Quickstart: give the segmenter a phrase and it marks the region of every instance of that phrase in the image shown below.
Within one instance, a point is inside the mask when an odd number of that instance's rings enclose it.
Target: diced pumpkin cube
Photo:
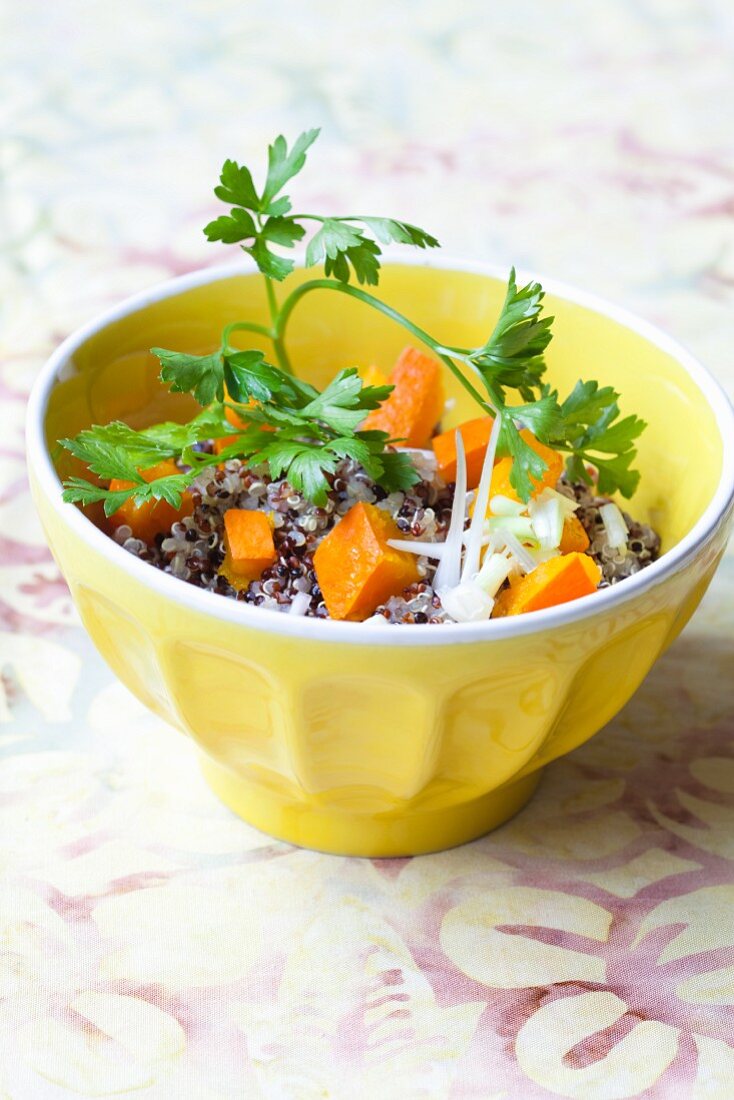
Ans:
[[[225,417],[235,428],[246,429],[250,423],[240,416],[234,409],[229,406],[225,406]]]
[[[109,518],[108,524],[115,528],[121,525],[126,525],[130,527],[134,536],[149,544],[153,543],[156,535],[168,533],[174,522],[193,513],[193,502],[189,493],[183,493],[181,506],[177,509],[164,500],[148,500],[136,505],[133,496],[124,502]],[[140,471],[142,477],[148,483],[162,477],[178,475],[181,471],[172,460],[166,460],[146,470]],[[115,491],[134,487],[134,482],[121,479],[111,479],[109,486],[110,490]]]
[[[484,460],[494,421],[491,415],[467,421],[458,427],[465,447],[467,475],[467,488],[471,490],[479,485]],[[456,481],[457,465],[456,440],[456,429],[452,429],[433,437],[431,443],[436,457],[439,475],[447,482]]]
[[[239,415],[237,411],[225,404],[225,418],[235,427],[243,429],[249,427],[249,422]],[[224,391],[224,398],[225,402],[232,400],[225,386]],[[248,403],[248,407],[254,407],[256,403],[251,399]]]
[[[224,559],[218,569],[218,574],[224,577],[232,587],[238,590],[246,590],[252,581],[259,578],[240,574],[236,572],[233,567],[230,555],[226,552]]]
[[[401,354],[388,380],[395,388],[379,408],[371,411],[366,418],[362,426],[364,430],[380,430],[401,441],[401,445],[413,448],[425,448],[429,446],[432,433],[442,415],[444,404],[444,391],[441,368],[439,362],[409,346]]]
[[[415,555],[390,548],[387,539],[402,537],[396,524],[386,512],[373,505],[360,502],[355,504],[320,543],[314,555],[314,569],[328,612],[333,619],[361,621],[369,617],[381,603],[400,592],[420,578]]]
[[[519,433],[525,441],[546,463],[546,469],[540,478],[531,478],[534,486],[532,495],[536,496],[546,487],[555,488],[557,482],[562,473],[564,463],[563,456],[558,452],[544,445],[528,429],[524,429]],[[513,460],[509,456],[501,459],[494,467],[492,477],[490,496],[501,495],[515,501],[520,499],[510,481]]]
[[[217,438],[213,440],[213,450],[215,454],[221,454],[222,451],[238,440],[239,436],[235,435],[230,435]]]
[[[601,571],[592,558],[585,554],[575,552],[555,557],[538,565],[534,570],[500,593],[495,603],[492,617],[504,617],[547,608],[577,599],[595,591],[601,579]]]
[[[272,526],[266,514],[260,510],[227,509],[224,516],[226,562],[222,570],[227,576],[227,569],[237,577],[251,581],[260,577],[265,570],[274,563],[276,556]]]
[[[590,546],[590,541],[587,533],[583,525],[577,516],[571,514],[565,518],[561,541],[559,548],[562,554],[568,554],[574,552],[583,552]]]
[[[252,422],[241,416],[233,409],[225,404],[225,418],[235,427],[244,430],[253,425]],[[213,445],[214,453],[219,454],[227,447],[236,442],[240,438],[236,435],[231,435],[218,438],[214,440]],[[245,407],[249,408],[253,408],[257,407],[257,402],[252,398]],[[269,425],[262,425],[262,430],[267,431],[275,430]],[[230,400],[229,395],[225,386],[225,401]]]

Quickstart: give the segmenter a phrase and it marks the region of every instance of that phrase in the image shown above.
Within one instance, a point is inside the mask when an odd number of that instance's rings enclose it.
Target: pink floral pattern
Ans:
[[[299,184],[303,201],[405,213],[437,233],[452,252],[543,270],[615,297],[671,329],[730,383],[734,256],[734,151],[724,105],[732,100],[731,13],[723,0],[556,6],[532,0],[503,10],[472,0],[453,11],[437,1],[335,8],[329,3],[113,4],[92,10],[78,0],[15,6],[2,44],[4,213],[0,266],[0,1049],[0,1096],[18,1100],[130,1095],[153,1100],[362,1098],[725,1100],[734,1080],[734,714],[731,635],[734,565],[729,554],[700,613],[619,717],[589,744],[551,767],[530,807],[506,827],[466,848],[418,859],[373,862],[322,856],[269,840],[229,814],[204,787],[190,745],[135,703],[100,661],[80,627],[32,510],[25,483],[22,434],[24,403],[36,370],[58,339],[102,308],[152,282],[223,258],[200,235],[215,170],[223,156],[258,157],[274,133],[323,124],[319,163]]]

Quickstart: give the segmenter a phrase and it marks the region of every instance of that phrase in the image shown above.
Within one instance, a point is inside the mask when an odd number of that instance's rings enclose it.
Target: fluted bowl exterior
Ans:
[[[313,622],[250,608],[192,588],[128,556],[76,509],[60,503],[58,482],[39,434],[54,387],[68,377],[75,350],[124,319],[156,309],[162,299],[176,309],[176,283],[127,306],[118,317],[100,323],[51,366],[29,410],[29,461],[34,498],[46,533],[88,633],[115,673],[146,706],[194,738],[201,751],[204,771],[215,792],[247,820],[279,838],[323,850],[369,856],[413,854],[455,845],[485,832],[516,812],[531,794],[544,765],[583,742],[619,711],[698,605],[723,552],[731,524],[733,484],[721,420],[732,416],[724,398],[718,411],[707,393],[701,398],[723,440],[706,468],[708,504],[659,562],[629,583],[563,608],[502,622],[445,627],[398,627]],[[429,279],[449,281],[462,273],[432,270]],[[205,274],[201,285],[229,281],[235,276]]]

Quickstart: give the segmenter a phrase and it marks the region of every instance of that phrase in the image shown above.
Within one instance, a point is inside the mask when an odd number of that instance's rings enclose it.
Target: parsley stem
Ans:
[[[276,324],[278,316],[278,306],[274,288],[271,279],[265,275],[265,286],[269,309],[273,326]]]
[[[283,342],[281,338],[277,336],[273,338],[273,344],[278,363],[281,369],[288,374],[294,374],[290,360]]]
[[[268,303],[273,327],[270,334],[278,363],[281,369],[289,374],[293,374],[293,369],[290,361],[278,327],[280,315],[279,309],[272,280],[268,276],[264,278]]]
[[[272,329],[271,338],[273,342],[274,349],[280,368],[287,373],[293,374],[293,369],[286,350],[277,327],[279,318],[279,308],[272,279],[268,275],[264,275],[266,295],[271,319]],[[263,221],[259,214],[255,214],[255,221],[260,233],[263,229]]]
[[[234,322],[225,326],[222,335],[222,347],[228,347],[231,333],[238,331],[251,331],[265,336],[272,340],[275,336],[272,328],[252,322]]]
[[[351,285],[328,279],[315,279],[304,283],[293,290],[283,303],[274,325],[274,343],[277,353],[279,344],[283,340],[287,323],[294,308],[304,295],[316,289],[330,290],[345,294],[370,306],[408,330],[418,339],[431,348],[451,371],[466,390],[490,415],[494,410],[461,371],[452,358],[455,354],[454,350],[443,346],[426,332],[398,311],[367,292]],[[469,366],[473,366],[465,356],[461,355],[462,360]]]

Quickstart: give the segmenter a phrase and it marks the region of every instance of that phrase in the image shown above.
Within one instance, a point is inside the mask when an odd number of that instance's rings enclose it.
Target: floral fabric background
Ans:
[[[269,840],[229,814],[204,787],[189,743],[147,713],[111,676],[81,630],[34,516],[24,479],[23,406],[36,371],[59,339],[105,306],[165,277],[227,258],[201,235],[219,165],[226,156],[258,161],[272,136],[321,124],[324,136],[298,186],[304,201],[407,216],[438,234],[448,251],[546,272],[619,300],[669,329],[730,385],[734,383],[734,16],[728,0],[518,0],[510,5],[445,1],[195,0],[191,2],[5,0],[0,67],[0,869],[0,1098],[14,1100],[133,1096],[141,1100],[432,1099],[724,1100],[734,1095],[734,559],[729,554],[700,612],[618,719],[582,749],[551,766],[531,807],[503,829],[465,848],[419,859],[373,862],[322,856]]]

